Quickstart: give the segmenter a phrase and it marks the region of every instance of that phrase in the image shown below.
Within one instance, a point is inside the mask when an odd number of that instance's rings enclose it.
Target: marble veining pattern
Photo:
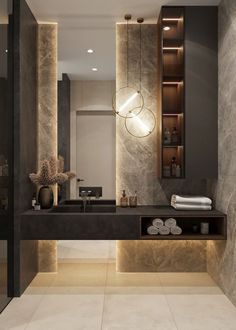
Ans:
[[[159,180],[157,177],[158,169],[157,146],[158,139],[157,126],[155,131],[148,137],[141,139],[135,138],[128,134],[124,126],[124,119],[117,117],[116,136],[116,190],[117,202],[119,203],[121,192],[124,188],[128,195],[132,195],[136,189],[138,193],[138,201],[140,205],[169,204],[170,197],[173,193],[192,194],[205,194],[207,185],[205,180]],[[119,261],[123,271],[127,268],[127,272],[130,268],[145,271],[147,268],[151,271],[189,271],[206,270],[206,242],[195,243],[190,241],[182,243],[178,242],[173,242],[166,244],[164,241],[160,242],[150,242],[140,241],[135,243],[124,241],[120,241],[118,245],[123,254],[119,253]],[[159,121],[157,106],[157,26],[153,24],[144,24],[142,27],[142,79],[141,90],[145,100],[145,105],[155,113],[157,122]],[[139,89],[140,87],[139,75],[140,65],[140,52],[139,25],[133,23],[129,28],[128,77],[129,85]],[[125,86],[127,82],[126,67],[127,69],[126,30],[126,25],[118,24],[116,34],[116,56],[117,60],[116,65],[116,90]],[[181,244],[184,244],[188,257],[184,259],[184,252]],[[138,257],[134,258],[136,249],[139,249]]]
[[[38,122],[38,166],[43,159],[53,157],[51,156],[57,157],[57,24],[39,24],[38,27]],[[57,269],[57,252],[56,241],[39,241],[39,271],[44,272],[55,272]],[[57,187],[53,186],[54,198],[54,204],[57,199]]]
[[[221,211],[227,213],[228,225],[227,231],[228,237],[227,242],[208,242],[208,256],[207,260],[209,273],[218,283],[235,305],[236,303],[236,264],[235,260],[236,250],[236,168],[236,133],[235,129],[236,119],[236,59],[235,55],[236,51],[236,4],[234,0],[223,0],[219,7],[219,97],[219,102],[218,106],[219,116],[219,181],[209,182],[209,188],[216,201],[216,207]]]

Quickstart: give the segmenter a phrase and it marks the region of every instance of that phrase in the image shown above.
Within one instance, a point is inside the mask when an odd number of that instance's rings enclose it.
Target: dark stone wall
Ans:
[[[70,80],[67,74],[62,74],[62,80],[58,82],[58,154],[64,158],[65,162],[65,170],[70,171]],[[69,182],[68,182],[62,186],[60,193],[62,199],[69,198],[69,190],[70,192]]]
[[[16,296],[21,294],[32,280],[37,272],[37,259],[38,255],[37,250],[37,241],[20,241],[20,214],[31,207],[31,200],[35,188],[29,179],[29,173],[36,170],[36,138],[37,134],[36,127],[36,118],[37,72],[37,23],[27,4],[24,0],[13,0],[13,20],[14,24],[13,39],[14,95],[14,193],[14,257],[13,261],[14,285],[14,295]]]

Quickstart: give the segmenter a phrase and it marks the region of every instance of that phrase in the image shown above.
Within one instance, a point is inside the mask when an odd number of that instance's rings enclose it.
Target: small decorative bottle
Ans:
[[[173,127],[173,129],[171,135],[171,141],[173,144],[177,144],[179,141],[179,137],[178,132],[176,128],[177,127]]]
[[[124,189],[122,192],[122,195],[120,201],[120,206],[123,207],[128,207],[128,196],[127,198],[126,193]]]
[[[172,157],[171,164],[171,176],[176,177],[176,169],[177,165],[176,161],[176,157]]]
[[[181,169],[180,165],[177,165],[176,168],[176,176],[177,178],[181,177]]]
[[[32,209],[34,209],[37,202],[36,198],[36,194],[34,194],[32,200]]]
[[[164,144],[167,145],[171,143],[171,134],[168,128],[165,128],[164,131]]]
[[[134,196],[130,196],[129,199],[129,206],[132,207],[137,207],[137,192],[136,190]]]

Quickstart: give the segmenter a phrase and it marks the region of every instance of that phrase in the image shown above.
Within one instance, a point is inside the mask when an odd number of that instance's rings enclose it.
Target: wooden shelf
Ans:
[[[184,43],[184,40],[182,39],[163,39],[163,47],[182,47]]]
[[[173,234],[165,235],[148,235],[147,230],[148,226],[152,225],[152,222],[155,217],[153,216],[146,216],[140,217],[140,239],[153,240],[227,240],[227,219],[225,214],[218,215],[214,215],[213,211],[209,211],[205,213],[201,216],[196,216],[194,212],[187,211],[186,215],[178,215],[178,211],[176,211],[176,215],[172,216],[171,217],[175,218],[178,226],[182,229],[183,233],[180,235],[171,235]],[[204,235],[200,233],[200,228],[201,222],[209,222],[209,235]],[[156,216],[164,221],[169,218],[169,216]],[[197,225],[197,232],[193,232],[192,228]]]
[[[145,240],[226,240],[226,237],[222,235],[216,234],[203,235],[201,234],[193,234],[189,233],[191,234],[172,235],[142,235],[140,239]]]
[[[163,144],[163,148],[174,148],[183,147],[183,145],[179,144]]]
[[[177,178],[175,177],[165,177],[168,179],[179,179],[185,177],[185,134],[184,130],[185,112],[185,102],[184,98],[185,94],[185,86],[184,82],[185,76],[185,63],[184,58],[185,54],[184,39],[184,7],[172,7],[168,6],[162,8],[158,23],[159,29],[160,64],[160,68],[158,80],[161,84],[160,91],[158,96],[159,100],[160,117],[162,118],[161,129],[162,140],[158,143],[158,148],[160,163],[159,177],[164,178],[165,170],[164,172],[164,167],[171,166],[171,163],[174,158],[176,159],[176,164],[180,166],[181,176]],[[165,131],[172,132],[175,127],[178,133],[178,140],[173,138],[174,143],[164,144],[164,137]]]

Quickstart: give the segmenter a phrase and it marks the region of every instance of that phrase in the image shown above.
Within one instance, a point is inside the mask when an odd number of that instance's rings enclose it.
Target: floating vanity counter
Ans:
[[[177,211],[170,207],[146,206],[140,206],[136,208],[123,208],[117,207],[111,212],[107,210],[95,211],[84,213],[80,211],[76,212],[73,205],[73,208],[62,211],[60,208],[56,209],[36,211],[28,211],[22,214],[21,219],[21,239],[26,240],[123,240],[217,240],[225,240],[227,233],[226,215],[216,210],[208,211]],[[147,235],[147,228],[152,222],[153,218],[160,218],[164,220],[171,217],[175,219],[183,231],[181,235],[170,235],[166,236],[156,235]],[[201,222],[209,222],[209,235],[203,235],[198,231],[193,233],[193,226],[200,228]]]

